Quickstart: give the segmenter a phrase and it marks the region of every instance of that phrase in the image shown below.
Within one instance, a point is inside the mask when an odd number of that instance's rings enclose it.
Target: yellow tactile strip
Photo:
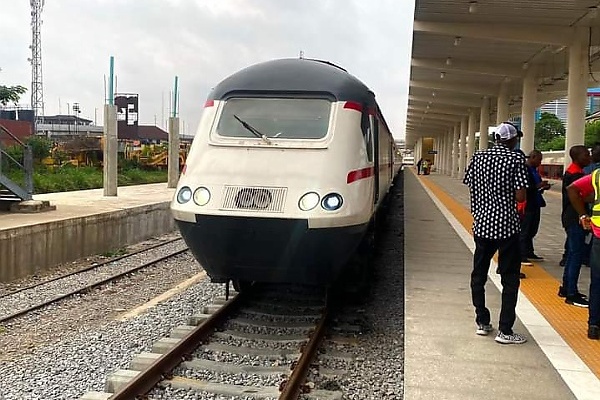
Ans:
[[[521,280],[521,290],[536,308],[598,378],[600,378],[600,341],[591,340],[587,338],[587,330],[588,310],[566,304],[557,294],[560,282],[553,277],[538,265],[535,262],[533,267],[525,267],[521,270],[527,274],[527,279]],[[448,209],[466,230],[472,235],[472,224],[473,220],[469,210],[456,201],[441,188],[426,177],[421,177],[421,180]]]

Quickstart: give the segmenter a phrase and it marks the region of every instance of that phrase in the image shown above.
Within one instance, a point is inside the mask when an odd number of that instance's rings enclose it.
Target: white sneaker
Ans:
[[[509,334],[505,334],[499,331],[495,339],[496,342],[503,344],[522,344],[526,342],[527,340],[525,336],[520,334],[515,333]]]
[[[493,328],[491,324],[479,324],[477,329],[476,334],[482,336],[486,336],[491,332],[493,331]]]

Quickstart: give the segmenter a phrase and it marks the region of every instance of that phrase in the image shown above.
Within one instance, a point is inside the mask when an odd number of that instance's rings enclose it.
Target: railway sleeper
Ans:
[[[174,388],[192,390],[205,391],[226,396],[252,397],[256,399],[271,398],[278,398],[280,394],[278,387],[252,386],[232,385],[215,383],[185,378],[175,377],[173,380],[163,382]],[[342,392],[321,390],[314,390],[304,395],[307,399],[332,400],[343,400]]]

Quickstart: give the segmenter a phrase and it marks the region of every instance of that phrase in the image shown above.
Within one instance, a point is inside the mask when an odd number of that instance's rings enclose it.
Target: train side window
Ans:
[[[361,128],[366,147],[368,161],[371,162],[373,161],[373,143],[374,121],[373,116],[369,115],[366,110],[362,112],[361,123]]]

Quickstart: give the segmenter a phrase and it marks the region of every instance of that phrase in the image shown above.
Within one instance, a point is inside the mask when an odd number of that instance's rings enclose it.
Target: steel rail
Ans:
[[[302,392],[303,390],[303,385],[309,372],[310,366],[313,361],[325,335],[328,316],[328,310],[326,307],[322,316],[315,330],[311,336],[300,357],[288,380],[282,383],[283,388],[278,400],[297,400]]]
[[[223,323],[225,319],[237,310],[244,299],[241,293],[229,300],[220,308],[181,340],[178,344],[152,363],[148,368],[141,372],[118,391],[111,396],[108,400],[130,400],[145,395],[150,391],[161,381],[166,377],[170,376],[172,370],[174,369],[188,356],[209,337],[218,326]]]
[[[133,256],[156,248],[162,246],[172,243],[179,240],[184,240],[181,238],[176,238],[157,244],[150,246],[146,248],[129,253],[107,260],[101,262],[84,268],[79,270],[70,272],[66,274],[62,275],[40,282],[0,295],[0,299],[11,296],[15,294],[41,286],[45,284],[49,283],[65,278],[84,272],[95,269],[113,262],[119,261],[125,258]]]
[[[114,275],[72,291],[55,297],[47,301],[19,311],[9,315],[0,318],[0,323],[2,323],[11,320],[35,310],[39,309],[74,295],[81,293],[119,278],[167,259],[190,250],[186,248],[152,260],[148,262]]]

